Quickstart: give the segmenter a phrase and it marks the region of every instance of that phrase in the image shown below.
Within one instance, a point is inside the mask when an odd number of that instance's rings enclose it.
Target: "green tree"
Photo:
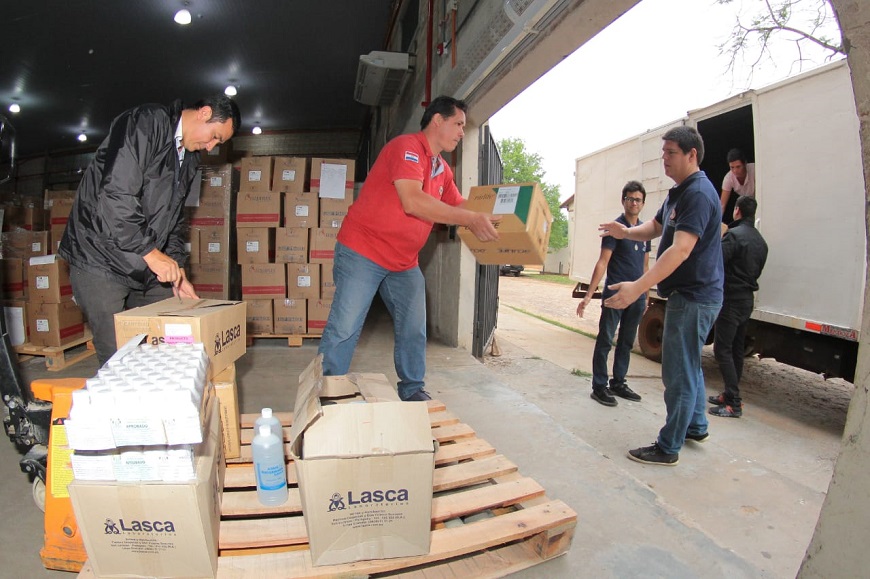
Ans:
[[[568,223],[566,214],[560,209],[560,189],[558,185],[552,185],[544,181],[545,173],[541,165],[542,159],[539,154],[528,151],[523,140],[518,138],[509,138],[498,141],[498,147],[504,169],[503,183],[539,182],[554,219],[549,244],[550,250],[555,251],[566,247],[568,243]]]

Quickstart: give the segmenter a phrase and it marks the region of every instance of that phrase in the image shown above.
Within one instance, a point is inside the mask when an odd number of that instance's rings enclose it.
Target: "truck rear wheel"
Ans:
[[[641,350],[645,357],[656,362],[661,362],[662,350],[662,337],[665,313],[665,308],[664,304],[658,303],[653,303],[648,307],[641,320],[638,331],[638,339]]]

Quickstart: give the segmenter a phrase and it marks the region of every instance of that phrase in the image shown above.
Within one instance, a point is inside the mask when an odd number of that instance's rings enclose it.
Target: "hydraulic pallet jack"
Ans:
[[[21,470],[29,475],[32,481],[33,496],[38,506],[44,510],[44,544],[40,554],[46,568],[79,572],[87,558],[81,536],[78,530],[66,485],[73,479],[64,424],[70,410],[73,391],[84,386],[85,378],[41,380],[34,381],[29,390],[23,383],[19,370],[17,356],[10,343],[4,315],[0,314],[0,391],[4,405],[4,428],[10,439],[23,455],[19,462]],[[6,175],[0,175],[0,183],[5,182],[12,175],[15,160],[14,129],[4,116],[0,115],[0,162]],[[4,283],[0,269],[0,287]]]

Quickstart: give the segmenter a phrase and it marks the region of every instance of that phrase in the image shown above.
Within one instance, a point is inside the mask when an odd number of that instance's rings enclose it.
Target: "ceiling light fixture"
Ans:
[[[262,128],[259,126],[254,126],[252,130],[252,133],[255,135],[260,135],[262,132]]]
[[[21,109],[19,104],[18,103],[14,103],[9,106],[9,111],[12,113],[19,113]]]
[[[79,142],[81,142],[83,143],[87,141],[87,136],[84,131],[83,132],[79,134],[77,138]]]
[[[186,9],[182,9],[175,13],[174,20],[177,24],[184,26],[191,23],[192,19],[190,12]]]
[[[237,87],[233,85],[228,85],[225,89],[224,91],[225,95],[232,97],[237,95]]]

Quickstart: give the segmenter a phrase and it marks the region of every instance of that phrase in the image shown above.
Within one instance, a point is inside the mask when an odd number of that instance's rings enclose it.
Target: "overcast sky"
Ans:
[[[720,5],[713,0],[642,0],[638,5],[571,55],[493,116],[490,121],[493,136],[498,140],[511,137],[522,138],[528,150],[542,156],[546,182],[560,186],[562,200],[574,194],[574,167],[576,159],[637,134],[682,117],[687,111],[707,106],[747,89],[763,86],[825,63],[822,51],[804,52],[816,64],[804,63],[802,70],[795,62],[798,55],[791,42],[778,41],[775,63],[764,61],[750,77],[750,67],[744,64],[733,74],[727,72],[728,58],[719,54],[718,46],[729,37],[738,11],[747,12],[760,4],[761,0],[737,0],[727,5]]]

